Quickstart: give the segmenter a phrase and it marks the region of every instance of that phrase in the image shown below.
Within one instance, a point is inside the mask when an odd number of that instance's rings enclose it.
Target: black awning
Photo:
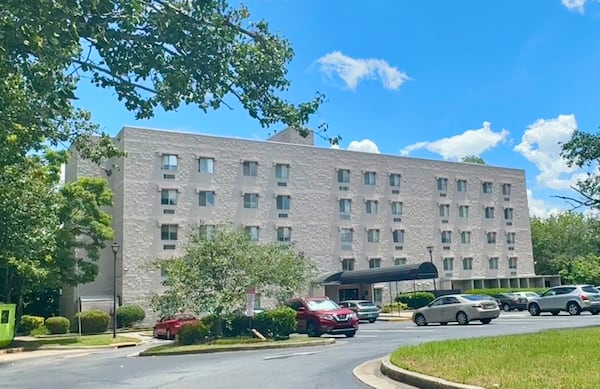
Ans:
[[[418,264],[411,264],[361,270],[327,273],[319,277],[316,282],[322,284],[348,284],[371,283],[402,281],[422,279],[432,279],[438,277],[438,272],[436,266],[430,262],[425,262]]]

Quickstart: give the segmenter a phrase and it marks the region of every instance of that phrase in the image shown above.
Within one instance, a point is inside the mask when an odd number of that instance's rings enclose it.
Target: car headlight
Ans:
[[[349,318],[354,318],[358,317],[356,313],[354,312],[352,312],[349,316],[351,317]]]
[[[333,316],[329,314],[322,314],[318,316],[320,317],[318,318],[325,320],[333,320]]]

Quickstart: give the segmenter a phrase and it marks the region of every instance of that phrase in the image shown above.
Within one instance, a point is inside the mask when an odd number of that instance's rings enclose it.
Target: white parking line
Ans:
[[[68,355],[64,355],[63,358],[72,358],[86,356],[91,354],[91,352],[86,352],[88,353],[72,354]]]
[[[310,355],[322,352],[320,351],[314,351],[310,352],[301,352],[286,354],[275,355],[262,358],[265,360],[282,359],[298,356]]]

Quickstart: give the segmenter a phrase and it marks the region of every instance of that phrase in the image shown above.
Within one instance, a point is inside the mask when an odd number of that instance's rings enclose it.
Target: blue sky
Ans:
[[[526,169],[531,215],[544,216],[555,209],[568,209],[569,205],[553,197],[558,194],[575,195],[569,188],[581,173],[567,167],[559,157],[559,142],[568,140],[574,128],[595,132],[600,123],[597,106],[600,99],[600,0],[587,0],[393,1],[353,2],[333,0],[253,0],[246,3],[254,20],[267,19],[272,31],[290,39],[296,55],[288,69],[292,85],[285,97],[295,102],[310,100],[318,90],[326,95],[327,100],[310,124],[314,128],[324,121],[329,125],[329,134],[342,136],[341,148],[433,159],[459,160],[466,155],[479,155],[490,165]],[[184,107],[175,112],[158,111],[153,119],[138,121],[117,101],[112,91],[98,89],[83,80],[79,88],[79,105],[90,110],[94,119],[108,133],[115,134],[125,125],[132,125],[265,140],[271,131],[283,128],[263,129],[238,106],[233,110],[225,108],[205,114],[195,107]],[[326,141],[318,140],[318,146],[329,147]]]

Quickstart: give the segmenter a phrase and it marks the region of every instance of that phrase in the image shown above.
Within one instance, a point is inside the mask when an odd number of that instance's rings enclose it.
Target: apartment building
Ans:
[[[116,240],[121,245],[117,258],[117,294],[122,303],[139,303],[146,306],[149,293],[161,290],[161,274],[148,265],[155,260],[179,255],[189,231],[201,224],[208,226],[231,222],[244,226],[256,242],[292,242],[310,257],[320,272],[347,271],[433,261],[439,272],[438,289],[469,289],[475,287],[513,287],[540,286],[558,282],[556,278],[536,276],[534,272],[524,170],[314,147],[312,135],[304,139],[292,130],[282,131],[267,141],[262,141],[126,127],[114,139],[128,156],[97,167],[74,156],[66,167],[67,182],[81,176],[100,175],[107,178],[116,198],[112,211]],[[112,299],[113,254],[109,246],[99,262],[100,272],[95,282],[80,286],[82,301],[90,303]],[[391,284],[329,285],[312,291],[338,299],[367,294],[376,301],[386,301]],[[402,282],[399,290],[432,289],[431,281],[422,280],[418,283]],[[75,304],[75,290],[64,290],[63,307],[67,313]]]

